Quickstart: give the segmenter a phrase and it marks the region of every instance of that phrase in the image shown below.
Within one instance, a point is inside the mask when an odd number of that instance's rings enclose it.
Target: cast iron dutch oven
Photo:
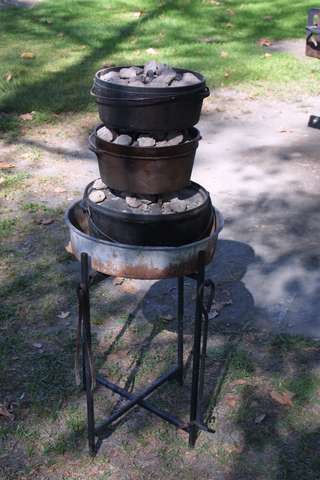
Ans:
[[[113,189],[135,194],[160,194],[174,192],[184,188],[189,182],[191,175],[196,151],[200,137],[199,131],[193,128],[188,131],[188,141],[175,146],[153,147],[140,147],[119,145],[102,139],[97,135],[97,130],[103,126],[99,124],[89,138],[89,148],[96,154],[101,178],[106,185]]]
[[[177,87],[135,87],[110,83],[102,80],[101,76],[111,71],[117,71],[127,67],[120,66],[100,70],[96,73],[91,93],[96,99],[100,117],[104,124],[110,128],[119,129],[123,128],[129,131],[149,132],[177,130],[190,128],[196,124],[199,120],[203,101],[210,93],[203,76],[199,73],[184,69],[174,68],[177,72],[182,74],[188,72],[192,73],[200,79],[199,83],[193,85]]]
[[[208,236],[211,230],[215,216],[209,193],[202,187],[194,182],[190,182],[183,194],[186,198],[197,192],[201,197],[201,204],[195,208],[180,213],[160,214],[141,213],[127,207],[124,198],[106,203],[97,204],[88,199],[94,182],[91,182],[85,189],[82,205],[84,210],[88,213],[89,221],[89,233],[97,238],[126,244],[146,246],[176,246],[194,242]]]

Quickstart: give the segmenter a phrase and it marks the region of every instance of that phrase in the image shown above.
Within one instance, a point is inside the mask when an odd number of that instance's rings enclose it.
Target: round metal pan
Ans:
[[[219,211],[215,210],[215,216],[216,220],[209,235],[204,239],[177,247],[149,247],[115,243],[93,237],[88,234],[88,218],[81,206],[81,202],[77,201],[66,211],[65,221],[69,229],[72,252],[79,261],[81,257],[81,253],[85,252],[89,255],[91,262],[91,268],[107,275],[140,279],[157,279],[184,276],[196,272],[198,263],[198,255],[200,251],[204,251],[206,265],[212,260],[215,250],[218,236],[222,229],[224,224],[223,218]]]

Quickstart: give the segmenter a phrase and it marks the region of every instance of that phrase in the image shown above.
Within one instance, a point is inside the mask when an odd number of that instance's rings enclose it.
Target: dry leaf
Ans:
[[[157,55],[157,53],[158,53],[156,49],[152,48],[149,48],[146,50],[147,54],[152,55]]]
[[[39,222],[39,224],[47,226],[45,225],[49,225],[53,223],[54,221],[54,219],[52,218],[49,218],[45,219],[41,219]]]
[[[57,35],[57,37],[64,37],[64,33],[63,32],[59,32]]]
[[[15,167],[16,165],[14,163],[4,162],[0,162],[0,170],[3,169],[10,169]]]
[[[230,406],[232,408],[236,407],[237,403],[238,404],[240,397],[235,395],[229,394],[225,396],[225,401],[229,407]]]
[[[3,416],[10,420],[13,420],[14,418],[13,414],[9,412],[9,411],[5,405],[1,404],[0,405],[0,416]]]
[[[226,13],[230,16],[234,16],[235,14],[234,10],[233,10],[230,8],[226,10]]]
[[[61,312],[56,316],[61,319],[65,319],[69,317],[70,316],[70,312],[68,311],[63,311]]]
[[[272,57],[272,54],[270,53],[265,53],[264,56],[264,58],[268,58]]]
[[[263,20],[268,21],[269,21],[273,20],[273,16],[265,16],[264,15]]]
[[[5,74],[4,79],[9,82],[10,81],[11,81],[13,77],[12,73],[9,72]]]
[[[273,389],[270,393],[271,398],[277,403],[281,405],[286,406],[292,407],[294,405],[293,404],[292,400],[295,394],[294,393],[287,390],[280,392],[278,392],[274,390]]]
[[[143,12],[139,11],[134,11],[136,12],[132,12],[132,15],[136,18],[140,18],[143,14]]]
[[[229,72],[225,72],[224,74],[224,78],[228,78],[230,75],[230,73]]]
[[[65,247],[65,249],[69,254],[73,254],[72,245],[70,241],[69,242]]]
[[[263,37],[264,38],[260,38],[257,43],[259,43],[257,44],[261,46],[270,47],[272,45],[272,41],[270,39]]]
[[[220,53],[220,57],[223,58],[228,58],[229,57],[229,53],[225,51],[223,51]]]
[[[215,318],[219,315],[219,311],[215,310],[212,310],[214,311],[210,312],[209,320],[211,320]]]
[[[248,384],[248,381],[244,379],[238,379],[233,381],[229,384],[230,386],[231,387],[240,385],[244,385]]]
[[[4,183],[5,181],[5,177],[0,177],[0,185]]]
[[[35,348],[40,349],[43,347],[43,344],[39,343],[34,343],[31,345]]]
[[[23,59],[33,59],[35,58],[35,54],[31,52],[24,52],[19,56]]]
[[[34,116],[33,112],[29,112],[31,113],[27,113],[19,115],[19,118],[24,121],[29,121],[33,119],[33,114]]]
[[[235,25],[231,23],[227,23],[226,26],[226,28],[233,28],[234,26]]]

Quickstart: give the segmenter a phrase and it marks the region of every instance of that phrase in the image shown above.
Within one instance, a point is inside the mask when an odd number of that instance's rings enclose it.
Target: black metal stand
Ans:
[[[113,383],[101,375],[95,375],[92,357],[90,314],[90,301],[89,290],[90,286],[89,267],[89,259],[86,253],[81,254],[81,282],[78,289],[79,311],[78,337],[81,342],[82,350],[82,375],[87,401],[87,418],[89,451],[92,456],[97,452],[96,436],[100,440],[108,427],[135,406],[138,405],[189,434],[189,446],[194,447],[200,429],[213,434],[215,432],[202,423],[202,399],[203,395],[208,328],[208,315],[214,298],[215,288],[214,283],[210,280],[205,280],[205,252],[199,252],[198,267],[196,274],[188,276],[197,282],[195,321],[194,326],[192,375],[190,410],[190,421],[186,423],[170,413],[166,412],[151,404],[146,398],[155,390],[167,381],[176,378],[182,386],[183,382],[183,351],[184,281],[183,277],[178,278],[178,300],[177,317],[178,321],[177,338],[178,342],[177,365],[167,373],[163,375],[137,394],[133,394]],[[98,425],[95,424],[94,409],[94,395],[95,383],[104,386],[128,400],[125,405]],[[204,288],[209,287],[208,304],[204,305]]]

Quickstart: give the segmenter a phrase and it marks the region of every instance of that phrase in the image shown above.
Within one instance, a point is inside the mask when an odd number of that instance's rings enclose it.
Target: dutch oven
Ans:
[[[97,134],[97,130],[103,126],[99,124],[89,138],[89,148],[96,154],[101,178],[106,185],[113,189],[135,194],[160,194],[174,192],[184,188],[189,182],[191,175],[196,151],[200,137],[199,131],[193,128],[188,131],[189,140],[176,146],[150,147],[124,146],[103,140]]]
[[[209,193],[202,187],[193,181],[182,191],[178,192],[179,198],[186,199],[197,196],[197,206],[182,212],[165,214],[161,213],[143,213],[127,206],[125,196],[114,197],[101,203],[97,204],[90,200],[89,195],[93,188],[93,181],[85,189],[82,205],[88,216],[89,233],[97,238],[131,245],[152,246],[177,246],[193,242],[206,237],[210,233],[215,216]]]
[[[149,132],[187,129],[198,123],[203,101],[210,93],[203,76],[199,73],[183,69],[175,68],[176,72],[183,74],[189,72],[199,78],[200,82],[192,85],[177,87],[138,87],[116,84],[102,80],[101,76],[111,71],[120,71],[125,66],[101,69],[96,73],[91,93],[96,99],[101,120],[107,127],[117,129],[125,129],[129,131]]]

